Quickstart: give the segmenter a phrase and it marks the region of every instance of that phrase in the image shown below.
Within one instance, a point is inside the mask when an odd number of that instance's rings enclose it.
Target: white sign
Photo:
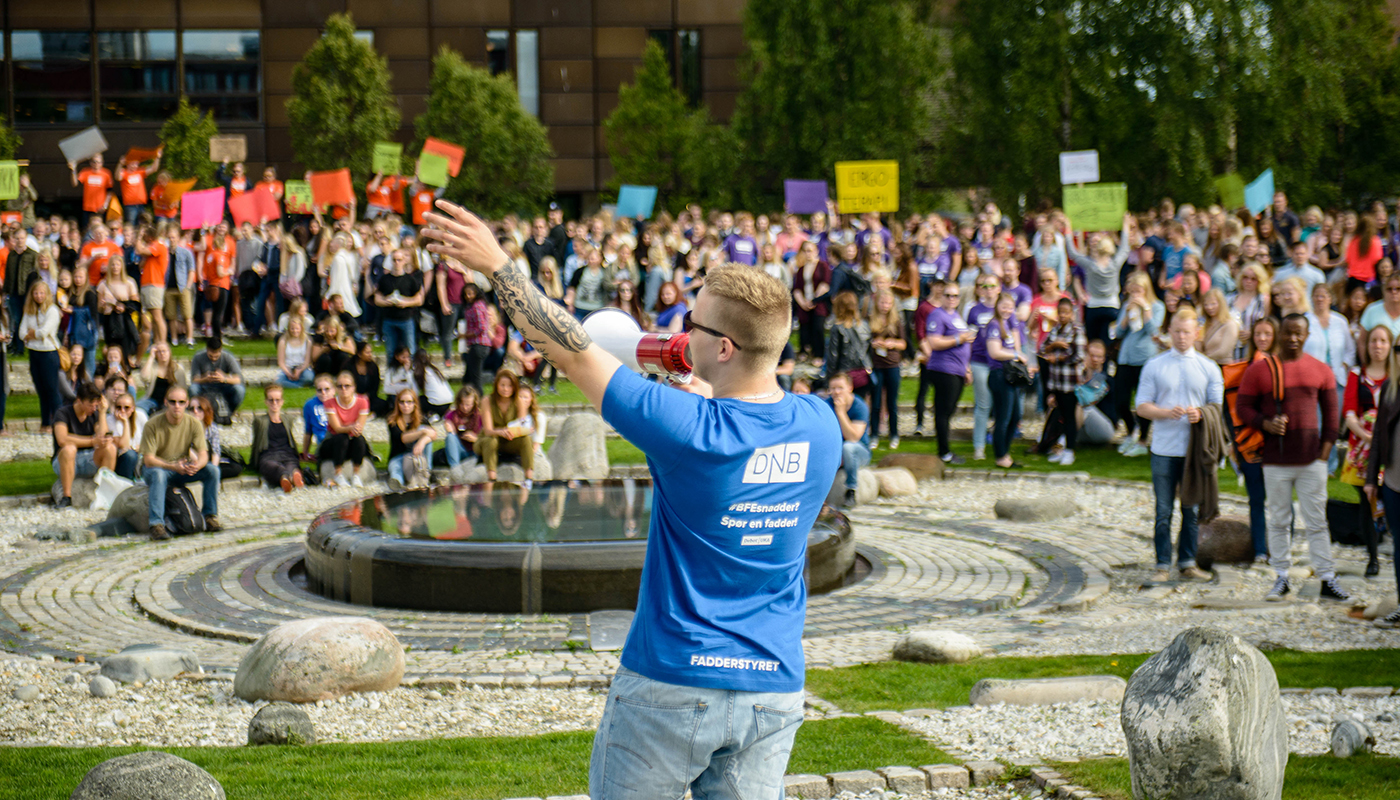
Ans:
[[[76,163],[108,150],[108,144],[100,131],[95,125],[78,133],[61,140],[58,145],[65,158],[69,162]]]
[[[1061,152],[1059,156],[1061,177],[1062,184],[1097,183],[1100,179],[1098,150]]]

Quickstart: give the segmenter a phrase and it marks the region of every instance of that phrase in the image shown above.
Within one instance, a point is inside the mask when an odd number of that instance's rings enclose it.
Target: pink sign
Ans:
[[[199,191],[187,192],[181,197],[181,228],[187,230],[217,225],[224,217],[225,187],[219,187],[212,189]]]

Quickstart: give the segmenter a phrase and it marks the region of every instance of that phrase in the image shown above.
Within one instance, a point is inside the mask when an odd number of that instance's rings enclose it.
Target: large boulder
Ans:
[[[591,413],[578,413],[565,418],[558,436],[549,450],[547,459],[551,462],[553,479],[570,480],[579,478],[595,480],[608,478],[610,466],[606,445],[608,426],[599,415]]]
[[[1247,564],[1253,561],[1254,549],[1248,517],[1224,516],[1199,526],[1197,555],[1197,566],[1208,570],[1217,564]]]
[[[107,519],[123,519],[138,532],[145,533],[149,532],[149,512],[148,487],[142,482],[122,491],[114,501],[108,513]],[[200,498],[200,493],[195,493],[197,502]]]
[[[876,501],[879,495],[879,482],[870,469],[862,469],[858,472],[857,479],[856,501],[858,506]],[[839,508],[844,502],[845,482],[845,469],[838,469],[832,488],[829,492],[826,503]]]
[[[71,488],[71,496],[73,508],[84,510],[91,508],[96,494],[96,482],[90,478],[75,478]],[[63,497],[61,481],[56,480],[51,487],[51,496],[55,504]]]
[[[882,469],[902,467],[910,471],[917,481],[932,479],[943,479],[945,470],[945,463],[942,459],[934,455],[909,453],[895,453],[886,456],[880,460],[878,466]]]
[[[125,683],[131,683],[170,679],[182,673],[199,673],[203,671],[195,655],[187,649],[154,644],[137,644],[126,647],[116,655],[104,660],[100,673],[107,678]]]
[[[951,631],[926,630],[912,632],[901,638],[894,647],[892,656],[895,660],[926,663],[962,663],[982,655],[982,648],[971,638],[963,634]]]
[[[871,471],[878,482],[880,497],[900,497],[913,495],[917,493],[917,483],[914,476],[906,467],[893,467],[891,468],[882,468]]]
[[[161,751],[144,751],[110,759],[99,764],[88,772],[72,794],[69,800],[223,800],[226,796],[222,787],[209,773],[191,762]]]
[[[1108,675],[1090,675],[1059,678],[1031,679],[983,679],[977,682],[969,693],[969,704],[977,706],[1002,704],[1024,706],[1043,705],[1090,700],[1105,700],[1119,703],[1123,697],[1127,683],[1120,677]]]
[[[1121,722],[1126,737],[1134,797],[1171,797],[1225,800],[1280,800],[1288,754],[1284,715],[1277,681],[1273,668],[1260,651],[1224,631],[1199,627],[1185,630],[1165,649],[1147,660],[1130,678],[1122,707]]]
[[[314,726],[308,714],[300,707],[287,703],[278,702],[262,707],[249,723],[248,738],[248,745],[274,744],[279,745],[308,745],[317,742]]]
[[[362,617],[336,616],[308,618],[279,625],[256,641],[240,662],[234,682],[235,695],[247,701],[262,700],[302,703],[333,699],[353,692],[386,691],[398,686],[405,668],[403,649],[394,634],[377,621]]]
[[[997,500],[994,506],[994,512],[997,518],[1017,522],[1046,522],[1058,520],[1079,512],[1079,507],[1073,500],[1062,496],[1045,495],[1028,497],[1022,496],[1005,497]]]

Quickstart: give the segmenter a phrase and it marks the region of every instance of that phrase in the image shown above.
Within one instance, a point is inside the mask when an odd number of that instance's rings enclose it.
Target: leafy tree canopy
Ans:
[[[160,139],[164,147],[161,161],[162,169],[168,170],[175,179],[196,178],[196,189],[210,188],[215,185],[215,166],[209,157],[209,140],[220,133],[211,112],[201,113],[200,108],[190,103],[187,98],[181,97],[177,111],[161,126]]]

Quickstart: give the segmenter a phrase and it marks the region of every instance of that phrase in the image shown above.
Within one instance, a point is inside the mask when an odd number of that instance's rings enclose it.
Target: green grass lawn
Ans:
[[[1016,679],[1101,674],[1117,675],[1127,679],[1151,654],[1129,654],[1106,656],[1075,656],[983,658],[962,664],[929,665],[890,661],[829,670],[808,670],[806,683],[808,690],[848,712],[859,713],[876,710],[903,711],[916,708],[938,708],[968,704],[970,688],[982,678]],[[1363,676],[1366,685],[1395,685],[1400,682],[1400,650],[1359,650],[1319,653],[1277,650],[1265,653],[1276,672],[1280,687],[1305,688],[1343,685],[1348,676]]]
[[[1392,800],[1400,795],[1400,759],[1381,755],[1363,754],[1344,760],[1329,755],[1311,756],[1290,755],[1287,765],[1282,797],[1286,800]],[[1106,800],[1132,800],[1130,771],[1127,759],[1103,759],[1053,765],[1071,782],[1089,788]]]
[[[513,738],[444,739],[409,742],[317,745],[312,747],[160,748],[207,769],[222,784],[228,797],[251,800],[394,798],[398,800],[566,795],[587,792],[587,769],[593,735],[591,731]],[[788,769],[789,773],[835,771],[950,762],[950,757],[922,740],[874,718],[855,718],[807,722],[799,729]],[[0,782],[0,800],[37,800],[67,796],[90,768],[107,759],[148,748],[0,748],[0,775],[24,778]]]

